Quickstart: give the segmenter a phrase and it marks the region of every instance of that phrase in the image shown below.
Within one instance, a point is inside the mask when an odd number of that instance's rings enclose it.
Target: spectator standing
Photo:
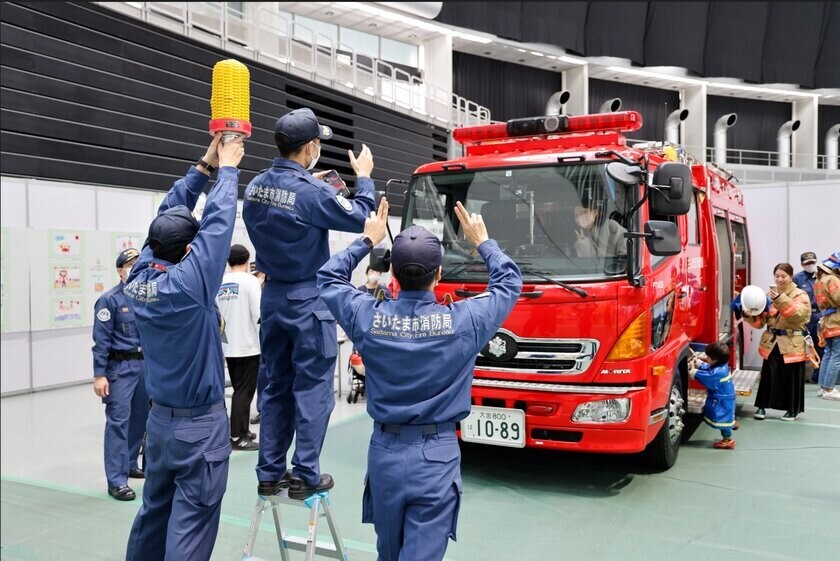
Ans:
[[[775,285],[766,293],[772,302],[768,309],[757,316],[744,315],[744,319],[755,328],[767,327],[760,338],[759,353],[763,359],[760,382],[755,403],[756,410],[754,417],[760,420],[766,419],[766,408],[784,410],[783,421],[794,421],[799,413],[804,412],[804,377],[805,363],[808,359],[805,337],[807,323],[811,315],[810,302],[807,294],[792,282],[793,268],[789,263],[778,263],[774,269]]]
[[[828,400],[840,400],[840,391],[835,387],[840,371],[840,252],[836,252],[819,265],[819,275],[815,288],[815,294],[820,311],[819,340],[825,344],[825,350],[820,370],[818,396]]]
[[[820,313],[815,298],[814,288],[817,278],[817,257],[815,253],[809,251],[801,254],[801,263],[803,270],[794,275],[793,280],[797,287],[806,292],[809,296],[811,307],[811,316],[807,325],[807,329],[813,341],[819,357],[822,359],[824,349],[815,344],[818,338],[818,322]],[[810,361],[806,365],[806,383],[817,383],[819,378],[819,367],[814,367],[812,375],[808,373]]]
[[[258,449],[259,445],[255,440],[256,435],[250,432],[248,423],[251,403],[256,391],[260,360],[260,348],[258,324],[260,317],[260,302],[261,292],[260,281],[249,270],[250,251],[241,244],[231,246],[228,262],[230,270],[224,277],[216,301],[225,322],[225,332],[222,341],[222,347],[234,391],[231,406],[230,420],[231,443],[234,450],[250,451]]]

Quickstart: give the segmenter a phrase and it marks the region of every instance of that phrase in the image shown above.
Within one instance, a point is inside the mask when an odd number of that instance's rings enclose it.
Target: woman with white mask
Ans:
[[[807,329],[814,344],[821,361],[825,349],[816,345],[818,338],[818,322],[820,313],[816,302],[814,289],[817,278],[817,260],[816,253],[808,251],[801,254],[801,263],[803,270],[793,276],[793,281],[797,287],[808,294],[811,305],[811,315],[807,325]],[[813,367],[809,362],[806,366],[805,379],[806,383],[817,383],[819,378],[819,367]]]

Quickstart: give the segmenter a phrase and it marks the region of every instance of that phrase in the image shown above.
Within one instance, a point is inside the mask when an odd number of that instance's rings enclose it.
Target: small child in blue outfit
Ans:
[[[706,357],[705,361],[693,360],[689,370],[689,375],[707,388],[707,398],[703,408],[704,421],[712,427],[721,431],[722,440],[715,442],[713,447],[717,449],[735,449],[735,441],[731,438],[733,429],[736,428],[735,415],[735,390],[730,369],[728,364],[730,355],[729,347],[725,343],[715,342],[707,346],[705,351]]]

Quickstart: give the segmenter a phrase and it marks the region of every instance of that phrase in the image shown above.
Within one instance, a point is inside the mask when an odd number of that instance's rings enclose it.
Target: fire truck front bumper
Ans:
[[[480,378],[475,378],[472,391],[473,409],[498,408],[524,411],[524,446],[529,447],[600,453],[633,453],[642,451],[660,428],[665,417],[661,412],[651,412],[649,389],[643,385],[611,386],[589,386],[510,381]]]

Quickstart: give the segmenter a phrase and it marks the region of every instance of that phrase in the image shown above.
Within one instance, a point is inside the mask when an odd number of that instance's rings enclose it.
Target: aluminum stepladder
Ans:
[[[271,510],[273,517],[277,540],[282,561],[290,561],[289,550],[305,551],[305,561],[314,561],[316,555],[347,561],[349,558],[334,519],[328,491],[317,493],[304,500],[296,500],[288,498],[288,490],[283,490],[280,494],[268,496],[259,496],[255,508],[249,529],[248,539],[240,561],[269,561],[264,558],[252,556],[263,511]],[[280,505],[301,506],[309,507],[309,516],[307,538],[302,538],[287,535],[283,527],[283,521],[280,512]],[[334,542],[330,544],[316,541],[318,519],[322,516],[326,519]]]

